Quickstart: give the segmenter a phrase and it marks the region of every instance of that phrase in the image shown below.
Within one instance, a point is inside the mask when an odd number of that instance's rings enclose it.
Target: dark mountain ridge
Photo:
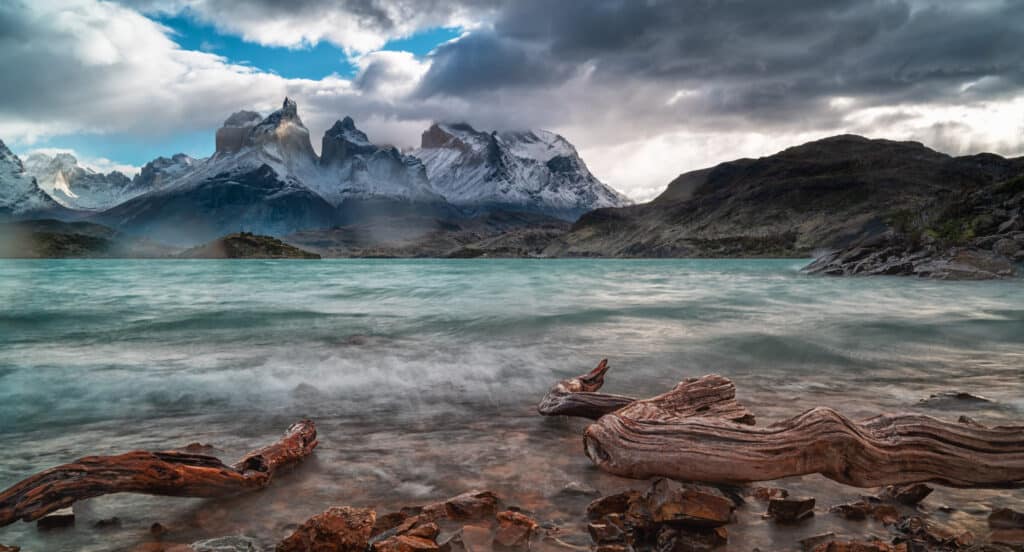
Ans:
[[[648,203],[622,208],[597,209],[582,216],[567,234],[544,251],[553,256],[671,257],[756,256],[808,257],[816,250],[839,248],[889,229],[888,219],[899,209],[924,208],[971,187],[992,185],[1024,172],[1024,158],[1008,159],[992,154],[953,157],[930,149],[919,143],[869,139],[852,135],[841,135],[786,149],[768,157],[738,160],[679,175],[660,196]]]

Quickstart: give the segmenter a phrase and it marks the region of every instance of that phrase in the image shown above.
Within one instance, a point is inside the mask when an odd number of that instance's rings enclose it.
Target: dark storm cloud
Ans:
[[[883,0],[794,0],[769,3],[704,0],[681,0],[672,2],[523,0],[511,4],[497,17],[489,44],[515,40],[543,53],[543,64],[533,55],[494,57],[498,69],[485,70],[488,59],[479,53],[480,41],[464,39],[438,51],[420,93],[470,97],[505,86],[544,87],[572,77],[575,67],[592,66],[591,80],[595,85],[626,88],[647,83],[699,91],[679,108],[700,107],[712,115],[734,115],[771,120],[807,115],[808,109],[826,115],[828,97],[855,97],[862,103],[948,101],[965,93],[976,99],[1013,92],[1022,82],[1022,49],[1018,46],[1024,42],[1024,3],[917,3]],[[964,88],[967,84],[984,79],[977,86]]]
[[[450,43],[444,44],[436,49],[430,70],[420,84],[419,95],[425,97],[450,94],[457,95],[500,89],[515,88],[523,86],[541,86],[562,81],[573,73],[573,68],[566,64],[553,61],[546,55],[521,42],[497,36],[489,32],[476,32]]]

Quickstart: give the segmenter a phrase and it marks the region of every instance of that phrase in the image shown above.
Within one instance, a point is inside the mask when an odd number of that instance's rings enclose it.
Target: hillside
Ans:
[[[228,235],[199,246],[187,250],[177,255],[182,258],[205,259],[321,259],[320,255],[303,250],[283,242],[273,237],[257,235],[246,232],[241,232]]]
[[[622,208],[599,209],[583,215],[567,233],[544,250],[551,256],[662,257],[806,257],[816,251],[845,247],[863,238],[882,234],[899,211],[922,209],[972,189],[1003,181],[1024,172],[1024,161],[985,154],[955,158],[928,148],[919,143],[869,139],[848,134],[803,144],[760,159],[742,159],[681,175],[658,197],[649,203]]]

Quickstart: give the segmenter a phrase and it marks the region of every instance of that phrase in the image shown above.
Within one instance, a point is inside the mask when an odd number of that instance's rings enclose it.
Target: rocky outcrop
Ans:
[[[203,245],[183,251],[178,257],[187,258],[228,259],[319,259],[320,255],[303,250],[283,242],[273,237],[256,235],[246,232],[242,232],[228,235]]]
[[[216,131],[215,142],[215,154],[228,154],[237,152],[243,148],[250,132],[263,118],[259,113],[244,110],[235,113],[228,117],[221,128]]]
[[[989,155],[951,157],[914,142],[899,142],[844,135],[815,141],[758,159],[742,159],[681,175],[658,197],[646,204],[616,209],[601,209],[585,214],[562,239],[554,241],[545,253],[552,256],[672,257],[807,257],[816,251],[845,249],[861,240],[884,234],[902,212],[915,212],[974,188],[990,186],[1024,172],[1024,160]]]
[[[1023,176],[997,183],[972,186],[915,210],[901,210],[889,215],[890,229],[882,234],[859,240],[849,246],[821,256],[805,268],[808,273],[831,275],[906,275],[937,279],[976,280],[1007,278],[1019,272],[1015,264],[1024,261],[1024,182]]]
[[[372,154],[377,151],[378,147],[370,143],[366,134],[356,128],[354,121],[351,117],[346,116],[342,120],[336,121],[332,127],[326,131],[322,139],[321,158],[321,165],[340,164],[357,155],[363,155]]]

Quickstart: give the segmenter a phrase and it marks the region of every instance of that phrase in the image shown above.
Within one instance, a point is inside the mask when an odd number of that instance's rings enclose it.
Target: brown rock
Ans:
[[[448,519],[454,521],[467,521],[484,519],[494,515],[497,510],[499,499],[495,494],[489,491],[470,491],[451,498],[443,502],[435,503],[424,507],[421,515],[427,520]]]
[[[900,513],[896,508],[890,505],[876,505],[872,507],[870,514],[875,520],[887,525],[891,525],[897,523],[900,518]]]
[[[630,503],[639,499],[640,493],[636,491],[627,491],[627,492],[606,496],[596,499],[589,504],[586,511],[588,519],[593,520],[598,520],[608,514],[625,514],[629,508]]]
[[[816,547],[822,544],[835,540],[835,533],[830,532],[828,533],[820,534],[804,538],[798,541],[803,551],[808,552],[812,551]]]
[[[897,486],[893,485],[887,486],[882,493],[883,498],[894,500],[899,503],[911,506],[916,505],[933,492],[933,488],[923,483]]]
[[[988,525],[995,529],[1024,529],[1024,514],[1008,508],[1002,508],[993,511],[988,518]]]
[[[462,542],[467,552],[493,552],[491,529],[488,527],[476,525],[465,525],[462,529]]]
[[[815,504],[815,498],[804,497],[806,498],[778,498],[769,500],[767,515],[776,521],[784,523],[798,521],[806,518],[812,516]]]
[[[634,552],[633,546],[626,544],[604,544],[598,546],[594,548],[594,552]]]
[[[168,531],[166,527],[159,523],[155,521],[150,527],[149,531],[153,536],[158,538],[165,534]]]
[[[507,548],[524,549],[529,547],[530,538],[539,526],[533,519],[519,512],[511,511],[503,511],[496,515],[498,526],[494,535],[494,544]]]
[[[371,509],[344,507],[333,507],[311,518],[304,523],[289,536],[277,545],[276,552],[365,552],[368,546],[368,542],[376,520],[376,513]]]
[[[708,527],[720,526],[730,522],[735,507],[732,501],[716,488],[693,484],[686,484],[663,478],[656,480],[640,499],[654,523],[669,523]]]
[[[399,535],[374,543],[372,548],[374,552],[437,552],[439,548],[438,544],[431,538],[407,535]]]
[[[588,531],[593,541],[598,544],[619,542],[628,543],[633,540],[621,514],[608,514],[599,522],[592,523],[588,524]]]
[[[727,543],[728,535],[725,527],[706,528],[664,527],[658,532],[655,551],[660,552],[699,552],[713,550]]]
[[[765,501],[778,498],[788,498],[788,491],[782,488],[766,487],[756,487],[752,489],[751,496],[758,500]]]
[[[20,552],[20,547],[16,546],[9,546],[1,544],[0,545],[0,552]]]
[[[436,539],[440,532],[440,527],[435,523],[422,523],[424,524],[414,526],[409,530],[404,532],[405,535],[429,539]]]
[[[404,512],[393,512],[377,517],[371,532],[371,537],[376,536],[396,528],[408,519],[409,515]]]
[[[861,500],[837,505],[833,506],[829,509],[830,513],[836,514],[845,519],[855,521],[865,520],[871,511],[873,507],[866,502]]]

